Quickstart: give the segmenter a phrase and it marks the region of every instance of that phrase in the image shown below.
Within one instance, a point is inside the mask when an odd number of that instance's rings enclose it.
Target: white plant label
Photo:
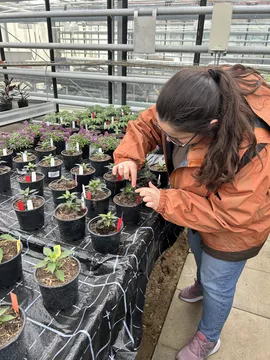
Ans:
[[[55,165],[55,159],[53,158],[51,158],[50,165],[52,167],[56,166]]]
[[[7,155],[7,149],[5,147],[3,150],[3,156]]]
[[[75,182],[77,186],[77,174],[75,172]]]
[[[114,116],[112,116],[111,119],[111,123],[113,126],[114,122]]]
[[[107,127],[107,125],[105,121],[104,123],[104,129],[108,128]]]
[[[159,173],[158,180],[158,184],[160,184],[161,175]]]
[[[46,124],[48,126],[50,126],[50,122],[47,121]]]
[[[82,187],[83,193],[84,198],[86,198],[86,193],[85,186],[83,183]]]
[[[23,158],[23,162],[27,162],[28,161],[27,157],[27,153],[23,153],[22,158]]]
[[[102,153],[102,148],[99,148],[98,151],[100,153]]]
[[[55,178],[60,176],[60,172],[59,171],[56,171],[52,172],[48,172],[48,177],[51,178]]]
[[[63,121],[63,118],[61,116],[60,118],[60,122],[62,125]]]
[[[88,132],[88,125],[86,123],[85,128]]]
[[[85,209],[85,200],[83,196],[81,196],[81,205],[82,209]]]
[[[31,174],[32,182],[36,182],[37,181],[36,172],[32,172]]]
[[[79,175],[83,175],[83,166],[80,165],[79,168]]]
[[[51,139],[50,137],[50,144],[52,148],[54,146],[53,141],[52,137]]]
[[[32,200],[27,200],[27,210],[33,210],[33,204]]]
[[[75,121],[72,121],[72,128],[75,128]]]
[[[65,148],[67,151],[69,147],[67,141],[65,144]]]
[[[80,151],[79,144],[80,143],[76,142],[76,150],[79,152]]]

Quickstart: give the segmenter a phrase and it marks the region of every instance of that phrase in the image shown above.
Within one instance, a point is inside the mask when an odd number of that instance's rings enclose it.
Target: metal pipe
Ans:
[[[113,18],[109,16],[107,18],[107,38],[108,44],[112,44],[113,42]],[[113,84],[112,82],[108,82],[108,103],[111,104],[113,103]],[[113,60],[114,54],[112,50],[108,50],[108,60],[111,61]],[[108,76],[114,75],[113,74],[113,67],[112,65],[108,65]],[[107,9],[112,9],[112,0],[107,0]]]
[[[121,19],[122,23],[121,32],[121,43],[127,45],[127,39],[128,21],[128,17],[124,15]],[[127,86],[126,82],[122,82],[121,87],[121,105],[126,105],[127,90]],[[123,66],[121,66],[121,76],[126,77],[127,75],[127,67]],[[127,9],[128,7],[128,0],[122,0],[122,8]],[[122,61],[127,61],[127,51],[122,51]]]
[[[200,14],[198,20],[197,28],[196,41],[196,45],[202,45],[202,44],[204,29],[205,15]],[[200,53],[196,52],[194,55],[193,65],[195,66],[199,66],[200,62]],[[207,0],[200,0],[200,6],[206,6],[207,4]],[[182,46],[184,42],[183,40],[182,44]]]
[[[3,47],[0,48],[1,61],[4,62],[6,61],[5,52]],[[0,25],[0,43],[4,42],[3,41],[2,32],[2,28]],[[6,74],[4,74],[4,79],[7,80],[8,80],[8,75]],[[3,69],[7,69],[8,68],[4,66]]]
[[[162,15],[189,15],[212,14],[213,6],[205,7],[195,6],[185,7],[178,6],[180,7],[160,7],[156,8],[154,7],[140,8],[118,9],[109,9],[87,10],[68,10],[64,11],[60,10],[53,11],[48,14],[48,11],[26,12],[0,13],[0,19],[13,19],[34,18],[38,18],[57,17],[62,18],[73,17],[117,16],[133,16],[135,10],[139,10],[139,16],[146,15],[152,15],[153,10],[156,9],[157,11],[157,16]],[[253,5],[249,6],[233,6],[233,14],[270,14],[270,10],[269,6],[265,5]]]

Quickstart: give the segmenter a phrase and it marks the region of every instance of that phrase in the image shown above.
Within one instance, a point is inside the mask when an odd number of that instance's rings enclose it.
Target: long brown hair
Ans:
[[[254,124],[255,116],[245,100],[244,96],[257,90],[263,80],[255,70],[241,65],[236,65],[225,69],[220,67],[209,69],[184,69],[176,74],[163,86],[156,104],[160,121],[168,122],[175,130],[196,133],[206,137],[211,137],[212,140],[202,165],[194,177],[200,184],[204,184],[209,191],[215,191],[224,183],[232,182],[237,171],[240,159],[239,150],[241,143],[245,140],[249,149],[256,152],[256,139],[254,133]],[[209,122],[214,119],[219,119],[218,123],[211,126]],[[252,80],[245,78],[253,73]]]

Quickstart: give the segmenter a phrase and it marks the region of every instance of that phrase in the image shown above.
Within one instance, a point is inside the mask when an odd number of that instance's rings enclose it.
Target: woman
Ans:
[[[189,243],[197,264],[197,279],[193,285],[181,291],[180,298],[191,303],[203,299],[203,314],[196,333],[192,340],[178,353],[177,360],[202,360],[217,352],[220,346],[220,334],[232,307],[237,282],[248,259],[257,255],[267,238],[270,230],[270,90],[266,83],[255,70],[238,65],[232,67],[208,69],[184,69],[172,77],[162,89],[156,105],[141,113],[137,121],[129,123],[127,133],[121,144],[114,153],[116,165],[113,170],[136,185],[137,170],[141,168],[147,153],[155,149],[156,145],[163,144],[165,158],[170,176],[171,189],[161,191],[149,182],[149,188],[136,189],[147,206],[158,212],[167,220],[178,225],[189,227]]]

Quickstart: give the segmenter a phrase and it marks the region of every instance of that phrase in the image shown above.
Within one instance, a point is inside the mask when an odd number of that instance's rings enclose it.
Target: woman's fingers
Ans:
[[[127,180],[130,180],[132,184],[133,188],[134,187],[136,186],[137,176],[137,166],[135,162],[131,161],[125,161],[115,166],[114,166],[112,171],[113,175],[117,175],[117,173],[122,177]]]

